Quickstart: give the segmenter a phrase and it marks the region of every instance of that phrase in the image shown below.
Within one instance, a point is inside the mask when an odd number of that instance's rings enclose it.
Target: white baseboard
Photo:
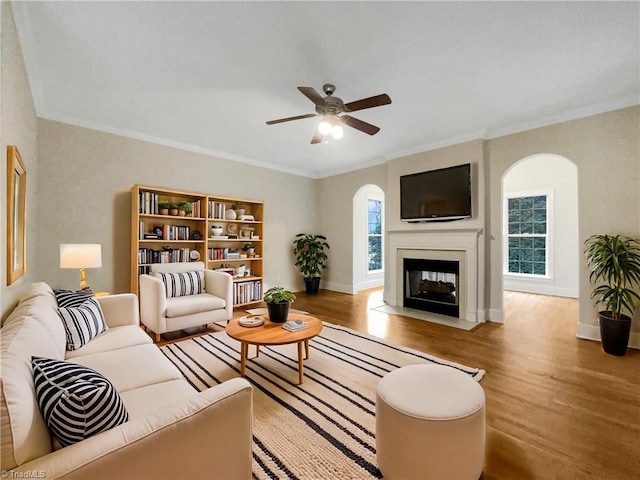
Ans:
[[[579,298],[579,292],[577,288],[571,288],[561,287],[541,283],[539,284],[511,279],[505,278],[503,282],[503,290],[531,293],[543,295],[557,296],[575,298]]]
[[[353,294],[357,293],[356,286],[349,284],[343,284],[335,282],[328,281],[322,280],[320,287],[322,289],[330,290],[349,294]]]
[[[355,291],[357,292],[361,290],[364,290],[372,288],[380,287],[384,285],[384,278],[379,278],[381,279],[375,279],[362,282],[359,283],[355,285]]]
[[[489,312],[489,316],[488,321],[494,322],[497,323],[504,323],[504,314],[502,310],[496,309],[490,309]]]
[[[589,325],[578,322],[576,337],[581,339],[597,341],[600,342],[601,340],[599,326],[597,325]],[[640,349],[640,333],[635,332],[631,332],[628,345],[628,348]]]

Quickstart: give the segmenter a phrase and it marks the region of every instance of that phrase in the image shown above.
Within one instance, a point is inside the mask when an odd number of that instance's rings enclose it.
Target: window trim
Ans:
[[[534,190],[503,192],[502,231],[502,254],[503,276],[531,280],[553,280],[554,236],[554,198],[552,189],[534,189]],[[508,201],[514,198],[531,197],[540,196],[545,194],[547,198],[547,209],[546,258],[545,275],[508,272],[508,257],[509,253],[508,242]]]
[[[384,255],[385,247],[385,205],[383,196],[369,193],[366,196],[366,214],[365,216],[366,220],[365,224],[366,232],[366,244],[365,267],[366,275],[378,275],[384,272],[385,253]],[[381,241],[381,269],[369,270],[369,238],[371,234],[369,234],[369,210],[368,208],[369,200],[379,201],[381,208],[381,231],[380,235]]]

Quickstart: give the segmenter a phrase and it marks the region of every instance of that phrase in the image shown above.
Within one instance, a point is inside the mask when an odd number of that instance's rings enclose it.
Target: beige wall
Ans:
[[[130,189],[135,183],[265,201],[264,253],[265,285],[281,284],[297,290],[302,288],[303,283],[293,266],[292,241],[297,232],[315,229],[316,198],[314,180],[124,137],[40,119],[39,126],[39,155],[42,160],[38,197],[39,222],[37,228],[39,263],[36,270],[37,278],[59,287],[75,287],[79,284],[78,271],[59,269],[59,243],[102,243],[103,267],[87,271],[89,286],[100,291],[123,292],[129,290],[130,212]]]
[[[38,216],[36,202],[38,186],[37,123],[35,109],[9,1],[1,1],[1,29],[0,33],[1,39],[0,144],[2,162],[0,177],[1,188],[0,195],[1,214],[0,247],[1,268],[0,279],[0,317],[4,318],[9,310],[15,306],[19,297],[36,277],[37,265],[36,240],[37,236],[36,227]],[[6,204],[7,193],[6,188],[6,159],[7,145],[17,145],[27,172],[27,273],[10,286],[6,286],[6,240],[7,230],[6,219],[7,215]]]
[[[330,246],[327,270],[323,273],[321,287],[352,294],[354,288],[353,253],[353,197],[362,186],[369,184],[378,185],[386,194],[387,188],[387,166],[384,164],[317,180],[318,196],[318,208],[316,225],[311,233],[321,234],[325,235]]]
[[[578,169],[579,229],[580,245],[589,235],[597,233],[640,235],[640,224],[638,220],[640,207],[640,170],[637,159],[640,155],[639,133],[640,129],[640,107],[637,106],[503,137],[488,141],[489,189],[491,210],[490,215],[492,236],[489,249],[491,312],[502,312],[502,285],[500,228],[501,224],[501,201],[500,197],[502,176],[516,161],[534,154],[545,153],[562,155],[575,163]],[[590,299],[591,288],[582,255],[579,267],[579,290],[580,324],[595,328],[596,312]],[[633,330],[640,331],[640,326],[636,315]],[[590,329],[579,326],[579,333],[586,335]]]

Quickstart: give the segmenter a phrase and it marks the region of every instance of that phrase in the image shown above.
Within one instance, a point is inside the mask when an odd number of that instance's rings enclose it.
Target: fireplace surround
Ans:
[[[389,306],[404,307],[404,286],[405,278],[403,265],[405,259],[417,259],[456,262],[459,266],[457,294],[458,319],[469,322],[480,323],[486,321],[480,295],[484,290],[484,280],[482,276],[482,259],[479,255],[482,229],[452,229],[424,230],[399,230],[387,231],[386,244],[387,259],[385,273],[385,285],[384,300]]]

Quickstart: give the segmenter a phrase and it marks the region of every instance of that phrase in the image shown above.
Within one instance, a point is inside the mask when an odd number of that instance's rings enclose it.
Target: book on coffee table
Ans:
[[[301,320],[289,320],[283,324],[283,328],[290,331],[298,331],[307,328],[307,323]]]

